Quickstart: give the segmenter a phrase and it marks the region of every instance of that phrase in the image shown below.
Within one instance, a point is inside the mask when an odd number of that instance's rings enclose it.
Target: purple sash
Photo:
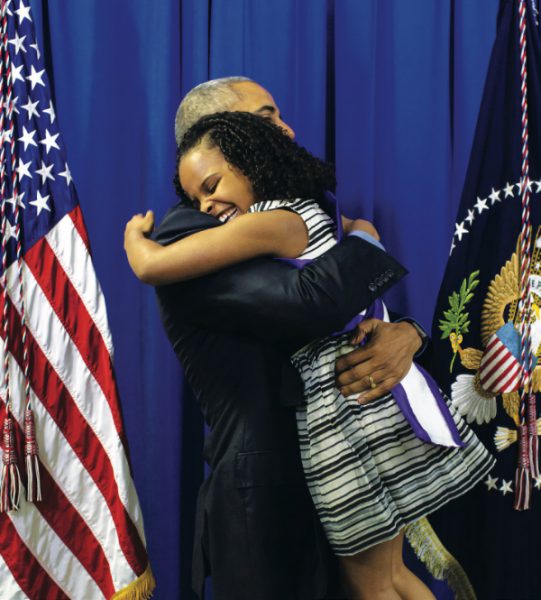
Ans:
[[[417,437],[426,442],[449,447],[461,447],[465,445],[461,438],[448,406],[440,391],[439,387],[433,378],[419,365],[413,363],[410,369],[401,382],[392,388],[391,392],[398,406]],[[365,319],[374,318],[384,321],[389,322],[388,312],[382,300],[378,298],[364,311],[355,317],[340,331],[332,335],[339,335],[350,331]],[[338,241],[342,238],[342,226],[337,202],[332,194],[327,193],[324,202],[320,203],[322,208],[332,217],[336,224]],[[300,268],[313,261],[305,259],[279,259],[284,260]]]

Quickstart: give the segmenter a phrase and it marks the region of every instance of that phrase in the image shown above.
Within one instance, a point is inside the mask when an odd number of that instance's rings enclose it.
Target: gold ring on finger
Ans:
[[[371,390],[372,389],[374,389],[378,386],[371,375],[368,375],[368,378]]]

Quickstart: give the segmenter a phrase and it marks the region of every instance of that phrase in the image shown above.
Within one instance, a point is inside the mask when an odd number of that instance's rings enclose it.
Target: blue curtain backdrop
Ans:
[[[452,234],[452,225],[464,176],[495,28],[498,0],[172,0],[31,0],[54,88],[57,112],[91,239],[97,272],[105,293],[116,352],[115,361],[137,483],[145,518],[149,550],[158,583],[157,599],[191,598],[189,579],[192,518],[196,490],[203,474],[200,452],[202,424],[159,322],[152,290],[138,283],[129,270],[122,247],[124,224],[133,214],[153,207],[159,219],[175,200],[171,184],[174,161],[173,117],[179,100],[193,85],[210,78],[244,73],[270,89],[300,142],[315,153],[336,162],[339,182],[338,194],[347,215],[373,219],[389,251],[401,259],[411,274],[389,300],[390,306],[415,317],[428,329]]]

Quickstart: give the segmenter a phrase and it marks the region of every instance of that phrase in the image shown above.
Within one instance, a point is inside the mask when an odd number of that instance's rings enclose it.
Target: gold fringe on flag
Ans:
[[[501,451],[507,448],[512,444],[516,442],[518,438],[517,430],[513,430],[506,427],[498,426],[494,435],[494,440],[495,446],[497,451]],[[535,430],[538,436],[541,436],[541,417],[536,419],[536,428]],[[531,436],[533,433],[531,431]]]
[[[431,526],[427,518],[422,518],[417,521],[406,526],[405,531],[406,538],[417,556],[426,567],[430,574],[437,579],[446,581],[449,586],[454,592],[456,600],[476,600],[477,598],[469,579],[459,562],[446,549]]]
[[[149,562],[144,572],[134,581],[126,587],[120,590],[113,595],[110,600],[149,600],[152,596],[156,584]]]

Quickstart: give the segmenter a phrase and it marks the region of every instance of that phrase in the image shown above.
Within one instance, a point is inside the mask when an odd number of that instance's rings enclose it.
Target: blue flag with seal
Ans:
[[[438,298],[434,320],[434,374],[457,408],[498,461],[486,480],[463,497],[431,516],[431,521],[445,546],[461,562],[480,599],[509,598],[541,598],[541,578],[535,559],[541,535],[541,479],[538,468],[539,394],[541,387],[541,366],[537,360],[541,353],[541,35],[537,0],[501,0],[497,33],[488,72],[466,179],[456,220],[448,264]]]

